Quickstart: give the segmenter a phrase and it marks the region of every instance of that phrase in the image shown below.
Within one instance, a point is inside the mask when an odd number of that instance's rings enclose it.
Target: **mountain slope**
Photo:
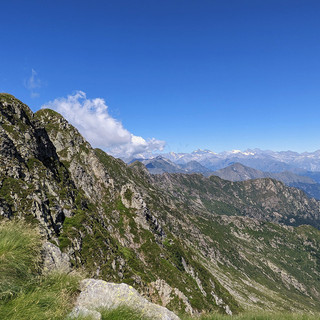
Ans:
[[[180,164],[180,168],[181,167],[186,170],[187,170],[188,173],[201,173],[205,175],[208,175],[211,171],[207,168],[203,166],[198,162],[194,160],[193,160],[184,164]]]
[[[266,178],[272,178],[284,182],[286,185],[298,188],[305,191],[308,195],[317,199],[320,199],[320,184],[316,183],[312,178],[305,176],[299,175],[289,171],[281,172],[277,173],[265,172],[248,167],[240,163],[235,163],[227,167],[216,171],[211,174],[218,176],[223,179],[233,181],[242,181],[251,179]]]
[[[228,308],[234,311],[240,310],[237,302],[201,264],[197,254],[177,237],[165,226],[165,221],[179,218],[179,213],[169,210],[167,200],[150,184],[145,176],[128,167],[120,160],[114,159],[100,150],[94,150],[68,122],[55,112],[50,110],[41,110],[34,115],[29,108],[10,95],[0,95],[1,111],[1,169],[0,174],[1,188],[0,192],[1,214],[5,218],[20,217],[40,224],[42,232],[68,254],[74,267],[84,269],[88,275],[116,282],[125,282],[134,286],[154,301],[176,310],[182,309],[191,312],[214,309],[224,311]],[[181,258],[195,274],[191,275],[185,270]],[[214,292],[222,302],[216,303],[210,291]]]
[[[213,172],[212,174],[226,180],[233,181],[242,181],[252,179],[265,178],[270,177],[268,173],[263,172],[259,170],[248,167],[240,163],[236,162],[226,167]]]
[[[113,158],[101,150],[93,148],[62,116],[51,110],[40,110],[34,115],[29,108],[10,95],[1,94],[0,165],[0,213],[3,219],[19,217],[40,225],[43,234],[69,255],[74,268],[80,268],[90,276],[106,280],[131,284],[151,300],[162,304],[171,309],[194,313],[213,310],[231,314],[245,308],[279,310],[320,310],[319,260],[320,238],[318,230],[310,226],[291,227],[307,223],[319,228],[319,202],[309,198],[301,191],[287,187],[277,181],[268,179],[240,182],[229,182],[216,177],[205,178],[196,174],[173,174],[151,175],[143,164],[136,162],[128,166],[123,161]]]
[[[161,156],[158,156],[158,157],[151,159],[144,160],[140,159],[139,161],[144,164],[150,173],[155,174],[160,174],[165,172],[174,173],[186,173],[187,171],[180,166],[165,158]]]
[[[179,205],[181,210],[187,210],[194,215],[210,216],[213,214],[233,216],[246,216],[265,221],[284,224],[294,226],[305,224],[309,224],[319,229],[320,227],[320,201],[310,198],[302,191],[298,189],[285,186],[282,182],[268,178],[235,182],[220,179],[219,177],[213,176],[206,178],[199,174],[191,174],[187,175],[179,174],[165,174],[153,176],[154,184],[166,191]]]

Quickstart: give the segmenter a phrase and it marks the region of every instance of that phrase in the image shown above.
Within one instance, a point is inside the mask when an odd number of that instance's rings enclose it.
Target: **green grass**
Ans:
[[[38,320],[51,319],[60,320],[65,319],[66,315],[71,311],[75,297],[78,292],[78,286],[80,279],[79,274],[66,274],[52,273],[46,276],[42,276],[40,271],[41,267],[41,252],[42,242],[39,232],[33,227],[22,221],[3,222],[0,226],[0,319],[13,320]]]
[[[72,309],[74,301],[78,292],[78,285],[81,278],[78,274],[66,274],[52,273],[46,276],[40,275],[41,258],[41,254],[40,250],[42,241],[38,230],[22,221],[10,221],[0,223],[0,319],[13,320],[64,320],[68,319],[68,315]],[[320,315],[280,313],[268,313],[262,311],[258,313],[245,313],[233,316],[225,316],[218,313],[196,317],[182,315],[180,320],[301,320],[313,320],[320,319]],[[151,320],[138,311],[123,307],[112,310],[100,310],[103,320]],[[85,317],[80,320],[90,320],[90,317]],[[125,252],[125,255],[130,255],[130,252]]]
[[[185,316],[181,316],[181,320],[320,320],[320,315],[305,314],[285,313],[274,313],[262,311],[260,312],[250,313],[250,312],[232,316],[223,315],[219,314],[205,315],[198,317]]]
[[[140,312],[137,310],[123,306],[121,306],[115,309],[111,310],[98,309],[98,313],[99,311],[101,315],[101,320],[155,320],[145,316]],[[79,320],[93,320],[93,317],[89,316],[80,316],[75,319]],[[65,320],[69,320],[74,319],[74,318],[67,317]]]
[[[100,311],[102,316],[102,320],[125,320],[123,319],[130,320],[153,320],[149,318],[142,315],[142,314],[135,310],[129,308],[123,307],[119,307],[119,308],[112,310],[104,310]]]
[[[24,223],[12,221],[0,224],[0,300],[5,300],[13,297],[23,290],[27,283],[33,282],[38,273],[38,267],[40,260],[40,254],[41,242],[40,237],[37,231]]]
[[[250,312],[237,315],[233,316],[224,315],[215,313],[210,315],[194,316],[180,315],[181,320],[320,320],[320,315],[304,314],[282,313],[274,313],[262,311],[261,312],[251,313]],[[124,307],[120,307],[113,310],[99,310],[102,316],[102,320],[153,320],[149,318],[144,316],[138,311],[128,308]],[[92,320],[92,317],[80,317],[82,318],[77,318],[77,320]]]
[[[53,274],[41,279],[38,283],[34,283],[26,289],[22,291],[13,299],[11,299],[0,305],[0,319],[13,320],[25,320],[64,319],[71,310],[75,296],[77,292],[79,280],[78,276],[62,274]]]

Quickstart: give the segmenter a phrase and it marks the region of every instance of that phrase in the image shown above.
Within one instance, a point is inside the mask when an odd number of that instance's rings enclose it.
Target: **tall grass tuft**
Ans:
[[[41,244],[41,240],[38,231],[34,228],[21,221],[9,221],[0,223],[0,300],[5,300],[14,296],[26,286],[31,281],[33,281],[38,274],[39,268]]]
[[[39,232],[34,228],[22,221],[13,221],[9,222],[3,222],[0,227],[0,319],[13,320],[61,320],[66,318],[67,314],[71,311],[76,293],[77,295],[80,278],[79,274],[72,274],[52,273],[45,276],[41,275],[41,252],[42,242]]]
[[[59,274],[51,274],[42,279],[37,285],[34,284],[26,290],[4,304],[0,308],[0,319],[13,320],[41,320],[48,319],[63,320],[71,310],[74,301],[74,297],[78,287],[79,282],[79,278],[73,275]]]
[[[122,306],[112,310],[104,310],[100,311],[100,312],[102,316],[102,320],[125,320],[123,319],[130,320],[153,320],[143,315],[140,312],[127,307]]]

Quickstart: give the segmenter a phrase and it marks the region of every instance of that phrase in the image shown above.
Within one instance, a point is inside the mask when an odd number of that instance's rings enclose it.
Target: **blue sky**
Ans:
[[[93,103],[95,98],[102,98],[108,106],[106,118],[110,119],[133,137],[143,137],[149,143],[149,137],[166,142],[165,151],[188,152],[198,148],[206,148],[217,152],[224,150],[254,148],[278,150],[313,151],[320,148],[320,2],[305,0],[240,0],[196,0],[95,1],[45,1],[20,1],[12,0],[1,2],[0,91],[10,93],[29,105],[35,111],[51,100],[51,106],[58,108],[57,101],[67,101],[67,96],[76,95],[79,90],[87,94],[80,99]]]

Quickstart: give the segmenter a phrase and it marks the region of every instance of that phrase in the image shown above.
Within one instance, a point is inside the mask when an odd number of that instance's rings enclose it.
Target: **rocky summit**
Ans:
[[[99,149],[95,149],[59,114],[46,108],[34,113],[24,104],[9,94],[0,94],[0,217],[5,221],[16,218],[25,220],[40,228],[42,235],[52,244],[46,244],[52,253],[48,260],[48,270],[53,254],[60,255],[66,263],[66,268],[79,269],[92,279],[82,284],[83,291],[88,290],[92,283],[97,283],[105,291],[112,290],[105,281],[116,283],[119,290],[127,284],[134,295],[139,303],[156,303],[173,311],[194,314],[209,311],[233,314],[246,309],[305,311],[320,312],[319,252],[320,248],[320,202],[307,196],[303,191],[289,187],[274,179],[268,178],[235,182],[223,180],[214,176],[207,178],[199,174],[169,173],[151,175],[142,163],[136,162],[128,165]],[[164,312],[175,318],[170,312],[152,305],[154,312]],[[58,245],[63,254],[56,250]]]

